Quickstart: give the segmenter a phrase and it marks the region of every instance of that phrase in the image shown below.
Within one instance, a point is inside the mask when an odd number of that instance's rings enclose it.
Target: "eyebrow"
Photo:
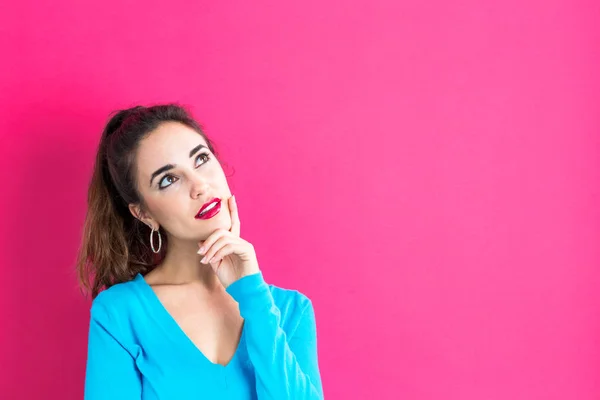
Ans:
[[[164,172],[174,168],[176,167],[176,164],[167,164],[153,172],[150,179],[150,187],[152,184],[152,182],[154,178]],[[192,149],[189,153],[190,158],[194,156],[197,152],[203,148],[207,148],[205,145],[201,144]]]

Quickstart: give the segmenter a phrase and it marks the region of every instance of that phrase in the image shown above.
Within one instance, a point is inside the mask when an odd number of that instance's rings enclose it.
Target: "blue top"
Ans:
[[[244,320],[240,341],[231,361],[225,366],[210,362],[193,343],[163,306],[156,294],[139,273],[132,281],[117,284],[101,292],[92,303],[90,320],[84,396],[85,400],[122,399],[126,400],[247,399],[323,399],[322,385],[318,366],[315,315],[311,300],[299,291],[280,288],[265,282],[261,271],[244,277],[230,284],[225,290],[238,302],[241,316]]]

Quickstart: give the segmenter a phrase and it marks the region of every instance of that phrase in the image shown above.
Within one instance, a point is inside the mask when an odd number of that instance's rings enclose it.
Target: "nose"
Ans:
[[[192,199],[197,199],[201,197],[206,193],[208,189],[208,185],[206,181],[198,176],[195,176],[191,178],[190,193]]]

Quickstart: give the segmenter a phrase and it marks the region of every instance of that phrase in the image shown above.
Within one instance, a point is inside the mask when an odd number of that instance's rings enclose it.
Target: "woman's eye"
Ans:
[[[201,158],[204,158],[205,160],[206,161],[202,164],[207,163],[210,158],[209,154],[205,153],[203,153],[199,155],[196,159],[197,160]]]
[[[160,181],[158,186],[161,190],[169,186],[170,186],[170,184],[165,186],[160,185],[166,180],[170,178],[175,178],[174,176],[170,175],[164,175],[166,176]],[[172,183],[174,182],[169,182]]]
[[[177,179],[175,176],[171,175],[165,175],[161,180],[158,185],[161,190],[166,188],[171,185],[170,184],[175,182],[176,181],[171,181],[169,185],[163,186],[162,183],[166,180],[170,178]],[[206,153],[202,153],[196,157],[196,161],[201,158],[205,160],[201,165],[202,165],[209,161],[210,159],[210,155]]]

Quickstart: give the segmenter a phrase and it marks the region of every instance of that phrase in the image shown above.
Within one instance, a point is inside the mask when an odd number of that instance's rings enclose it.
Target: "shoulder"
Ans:
[[[280,304],[293,304],[294,306],[303,310],[307,307],[312,305],[312,300],[306,295],[297,289],[284,288],[273,284],[268,284],[270,290],[273,297],[276,302]]]
[[[113,320],[128,313],[133,308],[139,303],[139,293],[140,289],[137,276],[130,281],[116,284],[100,292],[92,302],[90,311],[92,318],[105,318]]]
[[[138,278],[137,277],[130,281],[116,284],[100,292],[92,302],[90,310],[90,324],[91,328],[107,333],[133,356],[137,354],[138,348],[136,345],[136,327],[143,326],[141,318],[142,302],[140,298],[140,290]]]
[[[289,329],[293,330],[303,321],[307,320],[314,321],[314,310],[311,298],[299,290],[297,289],[284,288],[273,284],[268,284],[270,290],[275,304],[280,311],[282,319]]]

